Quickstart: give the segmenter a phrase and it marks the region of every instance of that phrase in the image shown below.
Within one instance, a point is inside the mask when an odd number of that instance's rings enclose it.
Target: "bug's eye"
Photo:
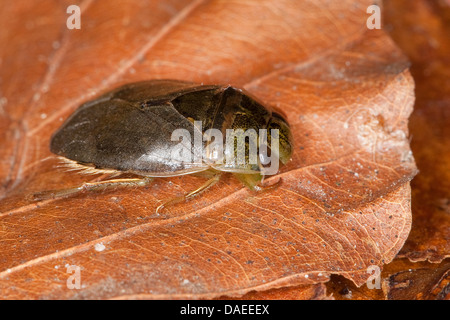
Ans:
[[[270,164],[271,160],[271,158],[268,154],[267,152],[261,152],[260,150],[259,155],[259,160],[262,166],[266,166]],[[267,151],[270,152],[270,150]]]
[[[280,161],[285,165],[290,159],[293,151],[292,142],[292,137],[291,132],[289,126],[285,120],[279,115],[274,113],[272,118],[268,125],[269,142],[271,140],[270,133],[272,128],[278,130],[279,140],[279,152],[278,156]]]

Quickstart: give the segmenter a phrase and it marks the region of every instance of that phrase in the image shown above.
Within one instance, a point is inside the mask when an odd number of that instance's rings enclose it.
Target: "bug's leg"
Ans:
[[[263,192],[277,188],[281,183],[282,179],[280,177],[277,181],[269,185],[264,185],[262,184],[255,186],[254,190],[258,192]]]
[[[270,184],[272,185],[263,185],[264,176],[263,176],[259,174],[244,174],[234,173],[235,176],[246,186],[251,190],[259,192],[261,191],[265,191],[273,189],[277,187],[278,187],[281,182],[281,178],[276,181],[277,182]]]
[[[144,186],[153,180],[153,178],[146,177],[142,178],[132,178],[114,179],[96,182],[90,183],[85,183],[80,186],[71,188],[56,190],[49,190],[41,192],[35,193],[31,196],[33,200],[42,200],[67,197],[84,191],[96,191],[109,189],[113,189],[119,187]]]
[[[211,177],[213,178],[208,179],[205,183],[195,190],[185,194],[185,195],[167,200],[164,203],[157,207],[156,212],[157,216],[159,214],[160,210],[161,210],[165,207],[167,207],[174,204],[189,200],[200,193],[204,191],[215,184],[220,180],[221,173],[216,173]]]

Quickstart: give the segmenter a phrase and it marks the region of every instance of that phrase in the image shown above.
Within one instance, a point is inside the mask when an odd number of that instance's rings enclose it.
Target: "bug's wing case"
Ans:
[[[139,103],[146,102],[151,104],[155,104],[161,102],[171,101],[177,97],[192,92],[218,88],[218,86],[212,85],[200,85],[195,83],[177,80],[152,80],[148,81],[145,81],[128,84],[108,93],[103,96],[109,99],[119,99],[134,103]]]
[[[92,164],[99,168],[105,168],[162,175],[183,171],[190,172],[204,170],[207,166],[200,162],[177,161],[173,156],[174,150],[178,151],[180,147],[180,141],[172,141],[171,137],[174,129],[186,129],[192,137],[194,133],[194,126],[186,117],[181,114],[168,102],[178,96],[196,89],[196,85],[179,81],[166,81],[168,80],[137,83],[120,88],[80,107],[53,136],[50,147],[52,152],[82,163]],[[195,150],[193,144],[189,142],[185,147],[184,154],[194,154]]]

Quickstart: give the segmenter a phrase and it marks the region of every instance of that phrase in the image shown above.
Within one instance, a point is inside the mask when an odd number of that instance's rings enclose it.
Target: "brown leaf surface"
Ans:
[[[266,290],[267,291],[252,291],[240,297],[235,299],[225,296],[218,298],[224,300],[329,300],[333,297],[328,296],[326,292],[326,286],[322,283],[317,283],[319,284],[304,285]]]
[[[386,267],[386,272],[391,275],[384,280],[383,286],[387,296],[387,299],[394,300],[450,300],[450,261],[444,261],[438,264],[433,264],[425,262],[417,263],[413,263],[404,259],[396,259],[395,262]]]
[[[407,121],[414,101],[413,84],[405,58],[383,32],[366,28],[366,9],[373,1],[320,2],[316,1],[199,1],[183,1],[107,3],[86,1],[82,3],[82,30],[68,30],[65,26],[67,4],[11,2],[0,12],[0,43],[9,43],[1,53],[1,77],[2,113],[1,139],[5,149],[0,162],[4,193],[0,212],[0,291],[3,298],[208,298],[243,295],[247,292],[326,282],[331,274],[341,274],[361,286],[369,275],[366,270],[369,265],[382,265],[392,260],[407,238],[411,223],[409,182],[417,171],[409,147]],[[274,180],[282,178],[281,187],[262,194],[251,193],[230,176],[193,201],[175,206],[161,218],[151,218],[160,201],[194,189],[203,181],[192,177],[161,179],[145,188],[86,194],[71,198],[32,203],[24,199],[29,192],[73,186],[86,181],[87,177],[54,169],[57,163],[48,150],[49,136],[80,103],[120,84],[150,78],[173,78],[208,83],[229,83],[246,89],[263,101],[283,110],[291,124],[296,147],[292,160]],[[81,267],[81,290],[69,290],[66,285],[69,264]]]
[[[444,261],[439,264],[426,262],[410,262],[409,260],[397,258],[392,262],[385,266],[381,274],[381,289],[370,289],[365,285],[358,288],[350,281],[340,276],[332,276],[330,281],[326,284],[327,290],[327,295],[338,300],[379,300],[383,299],[396,300],[450,300],[450,261]]]
[[[411,146],[420,172],[412,183],[412,193],[413,225],[411,233],[400,254],[414,261],[421,261],[427,259],[433,262],[439,262],[450,255],[450,105],[450,3],[446,1],[417,1],[397,0],[386,2],[386,27],[398,44],[409,57],[412,62],[411,71],[416,83],[416,99],[415,110],[411,117],[410,126],[412,138]]]

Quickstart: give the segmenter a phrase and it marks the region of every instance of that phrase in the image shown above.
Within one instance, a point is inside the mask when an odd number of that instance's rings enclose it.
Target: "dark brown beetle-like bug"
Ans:
[[[174,80],[153,80],[129,84],[107,93],[80,106],[53,135],[50,145],[50,149],[72,167],[92,173],[109,173],[114,174],[129,173],[136,174],[138,178],[117,179],[85,184],[79,187],[56,191],[48,191],[35,194],[37,198],[65,196],[84,190],[103,189],[110,187],[147,184],[153,177],[166,177],[203,172],[212,173],[211,178],[201,187],[183,197],[185,199],[198,193],[217,181],[220,172],[232,172],[246,185],[252,189],[257,188],[266,173],[268,152],[272,163],[283,165],[290,159],[292,151],[292,140],[289,126],[282,116],[259,103],[241,90],[230,86],[210,85],[201,85],[189,82]],[[257,133],[262,129],[267,129],[267,140],[257,140],[251,141],[247,133],[250,128]],[[237,148],[244,146],[244,162],[231,158],[224,160],[228,153],[238,154]],[[177,128],[191,137],[191,142],[174,138],[174,132]],[[229,137],[229,130],[234,130],[233,142],[225,147],[215,148]],[[249,156],[252,146],[257,147],[258,153],[255,161],[249,163]],[[273,130],[277,133],[277,148],[272,148]],[[243,136],[245,143],[240,146],[236,141]],[[176,157],[181,151],[185,156],[182,161]],[[218,156],[217,151],[224,151],[224,157]],[[211,139],[208,133],[212,133],[215,139]],[[270,150],[265,154],[261,149]],[[213,134],[221,133],[222,137]],[[190,160],[186,162],[186,154]]]

